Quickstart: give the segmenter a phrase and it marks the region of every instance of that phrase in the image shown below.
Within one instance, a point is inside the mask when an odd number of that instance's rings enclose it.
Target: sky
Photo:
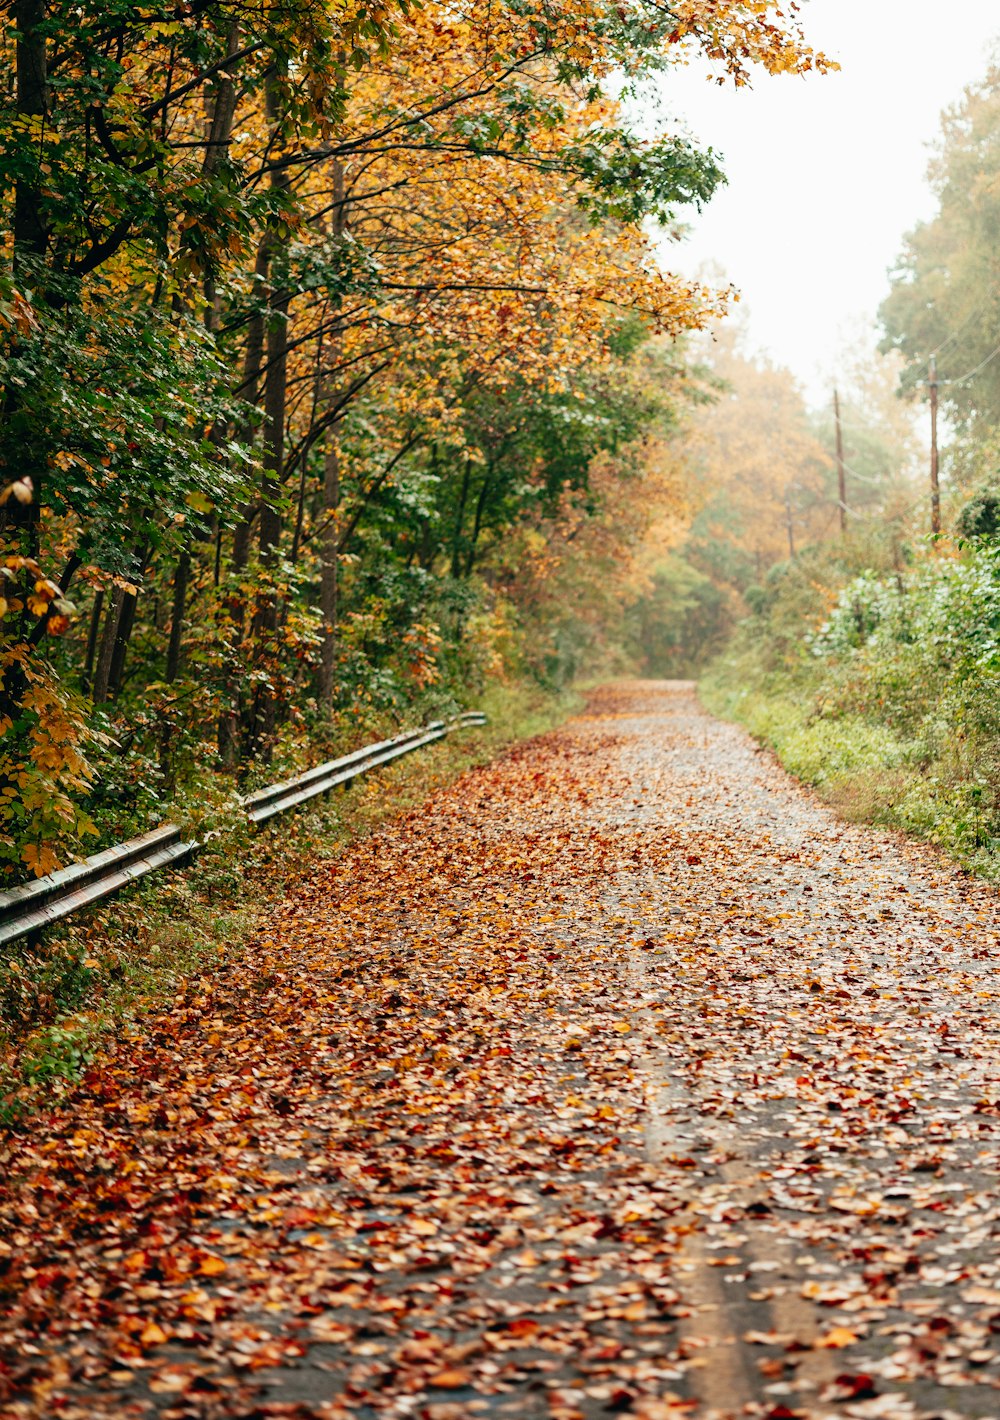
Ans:
[[[705,81],[705,68],[672,71],[661,80],[662,116],[684,119],[693,136],[723,155],[728,181],[700,216],[691,211],[689,239],[663,249],[664,265],[689,275],[717,266],[740,290],[751,344],[793,370],[815,402],[832,382],[840,350],[869,333],[906,231],[935,212],[926,172],[943,110],[959,100],[966,85],[983,75],[1000,37],[1000,7],[995,0],[955,0],[943,9],[939,0],[806,0],[801,10],[809,42],[841,62],[842,73],[804,77],[758,75],[751,90],[724,89]]]

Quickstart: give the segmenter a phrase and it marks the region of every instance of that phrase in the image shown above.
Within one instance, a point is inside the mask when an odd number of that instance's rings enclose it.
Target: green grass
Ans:
[[[929,735],[907,740],[890,727],[859,714],[825,709],[822,691],[804,676],[797,682],[786,674],[754,672],[744,658],[716,663],[699,687],[702,700],[711,713],[743,725],[758,742],[772,749],[785,769],[813,788],[847,820],[898,829],[937,845],[965,868],[994,881],[1000,880],[1000,839],[994,836],[991,795],[982,784],[975,752],[957,736]]]
[[[510,743],[545,732],[565,720],[581,703],[576,693],[549,694],[531,685],[493,685],[479,700],[489,719],[487,726],[463,730],[356,781],[350,790],[278,818],[257,834],[231,823],[221,828],[188,868],[146,879],[100,907],[51,929],[40,944],[13,943],[0,964],[0,1122],[17,1123],[62,1086],[76,1082],[100,1051],[113,1048],[118,1035],[145,1005],[176,991],[179,982],[237,951],[257,932],[278,904],[324,860],[336,856],[360,837],[413,808],[472,767],[488,762]]]
[[[744,725],[757,740],[773,749],[788,771],[813,786],[831,786],[859,776],[900,769],[912,761],[915,747],[900,739],[888,728],[871,722],[859,715],[828,716],[816,712],[805,695],[769,694],[760,689],[724,689],[716,682],[700,686],[703,701],[714,713]]]

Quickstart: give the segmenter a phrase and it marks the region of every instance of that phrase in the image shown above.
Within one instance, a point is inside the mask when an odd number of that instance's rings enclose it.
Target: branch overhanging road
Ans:
[[[925,848],[841,823],[735,730],[704,715],[688,687],[654,683],[610,688],[564,730],[517,748],[318,872],[246,956],[190,984],[59,1107],[7,1147],[0,1265],[5,1295],[3,1417],[295,1417],[330,1420],[717,1416],[1000,1417],[997,978],[998,897]]]

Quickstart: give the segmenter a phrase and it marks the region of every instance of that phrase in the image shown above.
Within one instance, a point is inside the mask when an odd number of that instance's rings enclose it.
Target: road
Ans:
[[[515,748],[318,871],[279,911],[267,935],[148,1014],[80,1089],[7,1145],[2,1215],[4,1417],[297,1417],[301,1420],[562,1420],[843,1416],[917,1420],[1000,1416],[998,897],[926,847],[841,822],[738,731],[707,716],[686,684],[648,682],[607,687],[565,729]]]

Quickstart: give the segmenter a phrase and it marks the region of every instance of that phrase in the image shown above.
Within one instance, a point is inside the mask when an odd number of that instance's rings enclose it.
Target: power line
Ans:
[[[996,291],[993,287],[985,300],[979,303],[959,326],[933,351],[929,355],[921,368],[926,367],[931,361],[937,357],[965,331],[977,315],[981,314],[985,308],[987,302]]]
[[[867,522],[880,522],[888,524],[900,521],[925,502],[925,495],[921,493],[897,512],[891,514],[883,511],[878,511],[871,513],[864,513],[854,509],[847,508],[848,515]]]
[[[847,508],[846,511],[851,518],[869,523],[884,523],[893,521],[893,519],[880,512],[864,512],[851,508]]]
[[[967,329],[976,316],[982,313],[991,299],[997,294],[998,284],[994,282],[989,289],[986,295],[972,310],[959,326],[955,328],[936,349],[931,352],[922,363],[914,367],[915,370],[923,370]]]
[[[874,412],[869,420],[863,422],[863,417],[856,420],[844,416],[842,411],[842,426],[847,433],[866,435],[875,438],[879,437],[884,430],[880,420],[884,417]]]
[[[849,418],[845,418],[842,413],[841,420],[843,428],[848,432],[870,434],[876,431],[876,427],[874,423],[866,423],[858,422]]]
[[[1000,344],[989,355],[974,368],[958,379],[953,379],[938,382],[945,385],[959,385],[964,384],[976,376],[992,362],[1000,353]]]
[[[863,483],[881,488],[885,486],[886,480],[882,478],[875,478],[861,474],[851,467],[851,465],[844,461],[844,466],[847,472],[854,478]]]

